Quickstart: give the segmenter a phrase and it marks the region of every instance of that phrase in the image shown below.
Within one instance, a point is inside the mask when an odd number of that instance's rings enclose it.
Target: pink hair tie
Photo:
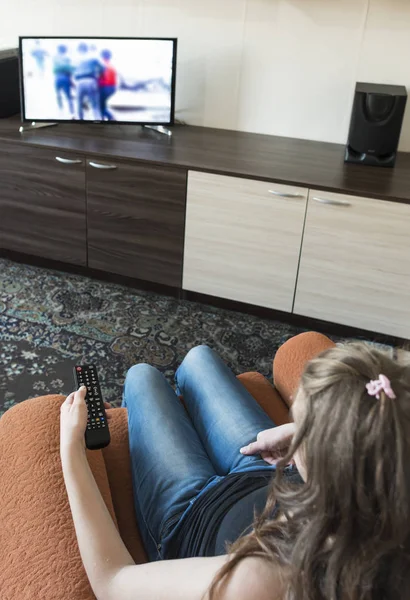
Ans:
[[[381,374],[378,380],[371,380],[366,386],[367,391],[370,396],[374,396],[378,399],[380,399],[380,392],[383,391],[389,398],[393,399],[397,398],[391,386],[390,380],[385,376]]]

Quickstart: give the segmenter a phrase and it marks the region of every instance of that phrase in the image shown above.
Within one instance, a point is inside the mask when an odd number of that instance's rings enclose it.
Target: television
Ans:
[[[148,125],[172,125],[174,121],[176,62],[177,39],[171,38],[36,37],[35,37],[19,37],[22,120],[41,122],[95,122]]]

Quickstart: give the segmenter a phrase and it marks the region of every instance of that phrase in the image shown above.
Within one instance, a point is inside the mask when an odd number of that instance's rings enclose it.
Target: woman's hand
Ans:
[[[81,386],[77,391],[70,394],[63,403],[60,410],[60,453],[75,448],[85,448],[85,432],[87,424],[87,406],[85,400],[87,390],[85,386]],[[107,403],[103,403],[106,409],[112,407]],[[110,415],[107,413],[107,419],[110,420]]]
[[[295,423],[289,423],[280,426],[262,431],[257,436],[257,441],[250,444],[240,449],[240,452],[245,455],[251,455],[260,454],[263,459],[268,463],[275,466],[279,460],[286,454],[288,450],[295,432]]]

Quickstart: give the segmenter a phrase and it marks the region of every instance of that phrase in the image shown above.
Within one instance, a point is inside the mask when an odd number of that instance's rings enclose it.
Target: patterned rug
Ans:
[[[235,373],[256,370],[271,378],[272,359],[278,347],[289,338],[303,330],[282,323],[224,310],[113,284],[98,281],[85,277],[19,264],[0,258],[0,415],[11,406],[30,397],[54,393],[68,394],[73,389],[72,370],[75,363],[95,363],[98,368],[104,399],[118,406],[121,402],[122,388],[126,372],[134,363],[147,362],[157,367],[172,383],[175,370],[189,349],[199,344],[208,344],[218,352]]]
[[[118,407],[121,402],[122,388],[127,370],[135,363],[146,362],[157,367],[173,385],[174,372],[190,348],[200,344],[207,344],[215,349],[236,374],[256,370],[268,377],[272,378],[272,359],[276,351],[285,341],[304,330],[287,324],[208,306],[66,273],[24,265],[0,258],[0,415],[14,404],[31,397],[59,393],[66,395],[73,389],[72,370],[76,363],[93,363],[97,365],[104,399]]]

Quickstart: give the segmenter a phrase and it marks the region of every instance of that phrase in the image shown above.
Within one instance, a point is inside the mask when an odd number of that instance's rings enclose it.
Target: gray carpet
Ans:
[[[250,370],[256,370],[271,378],[272,359],[278,347],[301,330],[290,325],[155,294],[94,280],[89,278],[20,264],[0,258],[0,414],[13,405],[30,397],[54,393],[68,394],[73,388],[72,368],[75,363],[95,363],[98,367],[104,398],[115,405],[120,404],[124,377],[129,367],[138,362],[147,362],[158,367],[172,383],[175,370],[189,349],[198,344],[208,344],[218,352],[236,374]]]

